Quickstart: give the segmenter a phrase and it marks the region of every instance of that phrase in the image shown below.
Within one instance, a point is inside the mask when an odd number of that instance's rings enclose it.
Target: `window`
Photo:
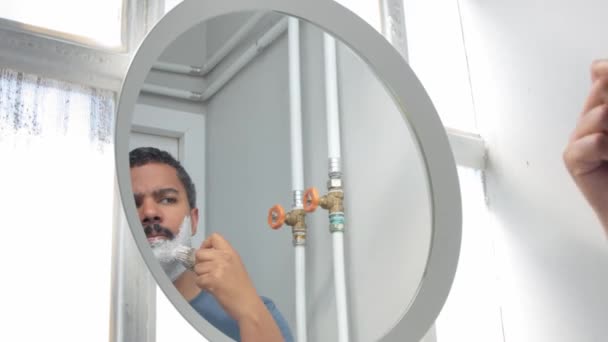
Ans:
[[[122,47],[123,43],[123,38],[122,34],[126,0],[92,0],[88,1],[76,0],[58,0],[52,1],[38,0],[0,1],[0,16],[5,19],[4,24],[23,29],[23,24],[28,25],[25,29],[29,31],[34,31],[55,37],[92,45],[115,49]]]
[[[460,16],[457,0],[404,0],[409,58],[409,63],[421,81],[432,100],[445,126],[450,128],[473,133],[477,131],[477,127],[469,78],[465,49],[462,34]]]
[[[483,184],[483,170],[459,166],[458,171],[461,190],[463,213],[462,241],[458,267],[453,285],[445,305],[435,324],[435,339],[425,339],[430,342],[475,341],[493,342],[504,341],[500,297],[498,292],[499,271],[494,252],[494,242],[493,227],[485,200],[485,190]],[[474,135],[478,133],[475,109],[471,90],[466,49],[462,34],[460,10],[458,0],[404,0],[406,29],[408,41],[409,63],[423,84],[434,104],[446,128]],[[456,155],[468,146],[462,145],[453,148]]]
[[[62,336],[61,341],[109,341],[110,306],[114,161],[112,136],[113,132],[114,94],[107,91],[70,84],[0,68],[0,154],[3,160],[0,184],[3,194],[0,198],[5,242],[0,250],[4,275],[0,296],[1,310],[10,322],[0,329],[0,341],[19,340],[28,341],[47,340],[49,335]]]

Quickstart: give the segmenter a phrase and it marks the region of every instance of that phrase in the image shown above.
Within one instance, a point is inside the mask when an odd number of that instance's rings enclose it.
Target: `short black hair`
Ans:
[[[153,147],[142,147],[132,150],[129,154],[130,164],[130,168],[141,166],[151,163],[159,163],[168,165],[176,169],[178,178],[182,183],[186,190],[187,198],[191,209],[196,207],[196,191],[195,186],[189,175],[179,161],[173,157],[170,153]]]

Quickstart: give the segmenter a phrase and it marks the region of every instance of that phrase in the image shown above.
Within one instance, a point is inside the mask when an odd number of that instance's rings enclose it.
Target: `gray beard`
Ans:
[[[182,274],[187,270],[176,257],[176,249],[180,246],[186,246],[191,247],[191,221],[189,216],[186,216],[180,227],[178,234],[172,240],[164,240],[151,244],[154,255],[167,275],[171,280],[173,282]]]

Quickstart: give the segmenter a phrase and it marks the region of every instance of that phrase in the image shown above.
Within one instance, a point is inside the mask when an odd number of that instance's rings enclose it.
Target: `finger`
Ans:
[[[209,292],[213,294],[215,290],[216,286],[216,280],[212,273],[210,272],[211,273],[207,273],[197,276],[196,279],[196,285],[200,288]]]
[[[572,140],[576,140],[590,134],[604,132],[608,132],[608,104],[604,104],[594,108],[587,114],[581,117],[577,126],[572,136]]]
[[[594,82],[601,77],[605,77],[608,76],[608,59],[604,59],[600,60],[597,60],[592,63],[591,69],[592,81]]]
[[[212,272],[216,268],[216,264],[212,261],[204,261],[206,262],[201,262],[196,264],[194,267],[194,272],[198,275],[204,275]]]
[[[197,263],[201,262],[217,260],[221,258],[223,254],[221,251],[213,249],[199,249],[195,254],[195,259]]]
[[[208,236],[202,243],[200,247],[202,249],[212,248],[212,243]]]
[[[589,95],[585,103],[582,115],[584,115],[594,108],[602,104],[608,103],[608,74],[607,76],[603,76],[594,81]]]
[[[231,250],[232,246],[228,243],[226,239],[224,239],[221,235],[217,233],[213,233],[205,240],[201,246],[203,248],[214,248],[222,250]]]
[[[583,137],[571,143],[568,147],[564,154],[564,160],[570,171],[573,175],[578,176],[592,171],[601,165],[603,162],[608,161],[608,133],[595,133]]]

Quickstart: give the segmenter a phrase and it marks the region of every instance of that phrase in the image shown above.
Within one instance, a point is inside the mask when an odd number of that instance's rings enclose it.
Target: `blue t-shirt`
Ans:
[[[225,334],[236,341],[240,341],[240,333],[238,323],[228,315],[213,296],[205,291],[201,291],[200,294],[189,302],[195,310],[212,325]],[[279,328],[285,341],[288,342],[293,342],[293,337],[290,329],[286,321],[280,312],[271,300],[265,297],[261,296],[262,300],[271,314]]]

